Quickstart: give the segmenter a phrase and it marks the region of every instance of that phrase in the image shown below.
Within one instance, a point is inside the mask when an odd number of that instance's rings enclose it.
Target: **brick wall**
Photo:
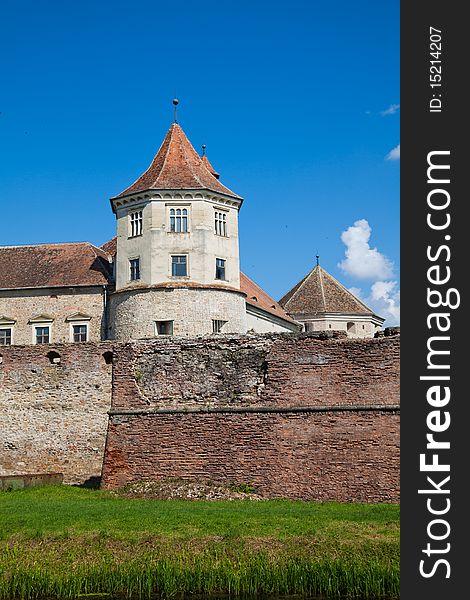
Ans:
[[[106,364],[103,354],[112,350],[110,343],[73,344],[41,345],[0,347],[0,413],[2,419],[0,445],[0,475],[62,472],[66,483],[82,483],[89,478],[100,476],[101,472],[107,421],[111,400],[111,364]],[[60,355],[60,362],[51,362],[47,355],[51,350]]]
[[[353,501],[399,501],[399,337],[353,340],[338,336],[322,339],[314,334],[268,336],[224,336],[182,340],[173,338],[128,343],[116,346],[112,409],[109,422],[103,474],[104,487],[114,488],[134,480],[173,477],[202,478],[229,483],[254,483],[264,495],[307,499]]]

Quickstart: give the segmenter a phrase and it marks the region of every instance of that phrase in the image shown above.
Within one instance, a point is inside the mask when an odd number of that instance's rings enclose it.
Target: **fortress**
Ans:
[[[174,477],[211,479],[231,483],[252,482],[266,496],[368,501],[397,501],[399,496],[399,335],[382,335],[383,320],[318,265],[277,303],[239,269],[238,214],[244,200],[224,185],[204,152],[199,156],[175,119],[148,170],[110,202],[117,221],[117,236],[99,248],[90,243],[49,244],[0,248],[0,407],[4,420],[0,450],[0,474],[63,471],[66,483],[80,483],[102,475],[102,484],[110,489],[134,480]]]

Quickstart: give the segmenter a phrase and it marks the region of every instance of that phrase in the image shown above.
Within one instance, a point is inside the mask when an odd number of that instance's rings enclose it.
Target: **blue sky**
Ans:
[[[323,267],[382,312],[390,309],[389,325],[397,320],[399,265],[399,49],[399,2],[297,0],[285,1],[108,1],[2,0],[0,47],[3,90],[0,100],[0,211],[2,245],[88,240],[99,245],[114,235],[115,223],[108,199],[123,190],[147,168],[171,123],[173,95],[180,97],[179,121],[195,148],[206,143],[208,157],[221,175],[221,181],[246,199],[240,214],[241,268],[278,299],[314,266],[317,252]]]

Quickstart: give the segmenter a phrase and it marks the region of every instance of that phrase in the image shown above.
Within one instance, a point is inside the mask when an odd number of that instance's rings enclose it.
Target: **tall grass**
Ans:
[[[120,498],[106,493],[68,488],[64,486],[0,493],[0,600],[31,600],[39,598],[71,599],[93,594],[119,596],[144,600],[157,595],[167,598],[183,594],[228,594],[232,596],[288,595],[360,598],[399,598],[399,507],[387,505],[341,505],[333,503],[274,501],[209,502],[133,500]]]
[[[281,595],[299,594],[303,596],[312,595],[322,595],[330,597],[375,598],[387,597],[399,598],[399,576],[398,565],[389,568],[379,561],[311,560],[303,558],[282,557],[274,560],[262,553],[230,559],[221,557],[217,559],[210,551],[198,555],[180,554],[158,559],[142,556],[136,561],[120,564],[110,563],[78,565],[69,571],[62,569],[52,569],[39,565],[21,566],[5,565],[0,582],[0,598],[27,600],[37,598],[76,598],[85,594],[123,595],[129,598],[149,598],[155,595],[170,597],[180,594],[203,594],[224,593],[234,596],[245,595],[252,596],[272,594]]]

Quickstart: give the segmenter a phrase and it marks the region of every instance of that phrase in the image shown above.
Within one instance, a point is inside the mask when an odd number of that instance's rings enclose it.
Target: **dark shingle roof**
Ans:
[[[357,298],[321,267],[318,265],[278,302],[288,313],[298,315],[302,314],[309,315],[331,313],[372,315],[373,311]]]
[[[23,246],[0,247],[0,289],[11,289],[80,286],[104,285],[111,282],[111,267],[107,253],[87,242],[80,243],[46,244]]]
[[[215,171],[209,169],[207,165],[208,161],[203,161],[191,144],[179,124],[173,122],[161,146],[149,167],[132,185],[114,198],[118,198],[147,190],[190,189],[206,189],[236,198],[241,200],[241,198],[221,183],[215,175]]]

